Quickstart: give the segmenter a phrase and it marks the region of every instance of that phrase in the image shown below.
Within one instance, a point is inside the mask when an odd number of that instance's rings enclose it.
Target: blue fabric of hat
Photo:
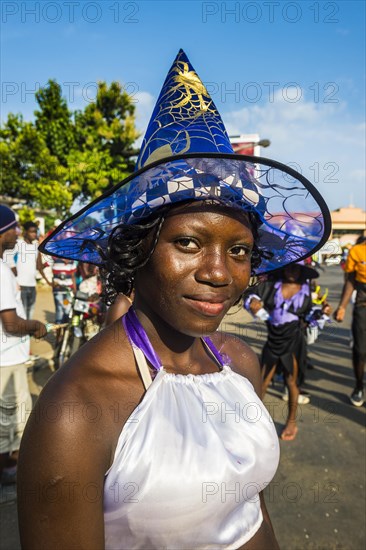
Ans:
[[[184,52],[180,50],[167,76],[153,112],[142,144],[134,173],[64,222],[41,244],[40,250],[47,254],[103,265],[106,250],[111,232],[120,224],[132,224],[152,215],[162,206],[175,204],[183,201],[212,199],[231,207],[256,214],[259,221],[257,246],[263,253],[261,264],[256,270],[257,274],[274,270],[311,255],[323,245],[330,233],[330,213],[322,197],[309,181],[291,168],[272,160],[235,154],[217,108]]]
[[[15,214],[13,210],[8,207],[4,205],[0,205],[0,234],[4,233],[5,232],[13,227],[17,225],[18,222],[17,222]]]

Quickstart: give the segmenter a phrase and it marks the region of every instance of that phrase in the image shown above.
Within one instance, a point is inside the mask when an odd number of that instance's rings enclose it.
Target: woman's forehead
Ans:
[[[199,221],[202,219],[210,219],[213,221],[219,216],[224,216],[235,220],[239,222],[247,228],[252,230],[252,223],[250,219],[249,214],[242,210],[225,205],[218,202],[210,201],[192,201],[192,202],[176,205],[170,209],[168,213],[165,217],[168,219],[180,216],[180,220],[187,220],[190,224],[196,220]]]
[[[169,238],[168,236],[177,233],[197,235],[207,239],[236,240],[242,240],[252,244],[254,238],[252,226],[247,216],[231,210],[226,211],[219,208],[210,208],[203,210],[199,208],[189,209],[184,209],[182,212],[177,209],[171,214],[165,218],[160,235]]]

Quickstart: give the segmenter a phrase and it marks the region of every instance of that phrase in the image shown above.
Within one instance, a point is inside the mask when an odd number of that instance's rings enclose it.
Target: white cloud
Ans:
[[[301,172],[312,181],[324,197],[330,209],[346,206],[352,201],[355,205],[365,207],[365,124],[350,117],[347,105],[343,102],[333,103],[316,103],[306,100],[304,93],[297,103],[286,101],[279,89],[272,103],[251,106],[224,114],[223,119],[229,134],[258,133],[262,139],[270,139],[271,145],[269,149],[262,149],[261,155],[286,163],[301,167]]]
[[[142,134],[136,142],[136,147],[140,146],[153,111],[156,102],[156,98],[148,92],[140,91],[134,94],[134,98],[136,109],[136,127]]]

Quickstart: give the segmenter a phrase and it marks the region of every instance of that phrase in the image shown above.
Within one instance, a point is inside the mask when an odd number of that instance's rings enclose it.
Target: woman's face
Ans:
[[[135,301],[136,307],[154,319],[160,319],[181,333],[196,337],[214,332],[229,309],[238,299],[247,286],[249,281],[251,268],[250,255],[253,245],[253,236],[249,223],[243,215],[234,213],[229,214],[217,207],[210,207],[205,210],[196,208],[192,205],[181,210],[177,208],[165,219],[155,251],[147,264],[137,272],[135,282],[136,297]]]
[[[292,264],[285,267],[283,273],[283,279],[287,282],[294,283],[299,281],[301,276],[301,270],[300,266],[295,264]]]

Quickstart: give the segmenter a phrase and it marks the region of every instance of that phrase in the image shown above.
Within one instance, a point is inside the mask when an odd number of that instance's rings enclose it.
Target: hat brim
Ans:
[[[300,268],[301,272],[301,275],[303,279],[315,279],[319,277],[319,272],[315,269],[309,266],[297,263],[298,262],[293,262],[293,264],[288,264],[291,265],[296,265]],[[278,278],[281,278],[283,274],[283,269],[285,268],[280,268],[282,269],[275,271],[277,272],[270,274]],[[288,266],[283,266],[286,267]]]
[[[319,272],[316,270],[308,266],[301,265],[301,271],[305,279],[315,279],[319,277]]]
[[[286,165],[269,159],[242,155],[215,153],[193,153],[171,156],[151,163],[133,174],[62,223],[40,246],[41,251],[55,256],[88,262],[97,265],[103,265],[109,237],[114,228],[123,223],[132,224],[152,215],[163,206],[184,201],[213,199],[244,211],[256,213],[259,220],[259,235],[256,243],[264,256],[255,273],[260,274],[282,268],[290,263],[304,259],[322,247],[329,237],[331,226],[330,214],[327,205],[317,190],[305,177]]]

